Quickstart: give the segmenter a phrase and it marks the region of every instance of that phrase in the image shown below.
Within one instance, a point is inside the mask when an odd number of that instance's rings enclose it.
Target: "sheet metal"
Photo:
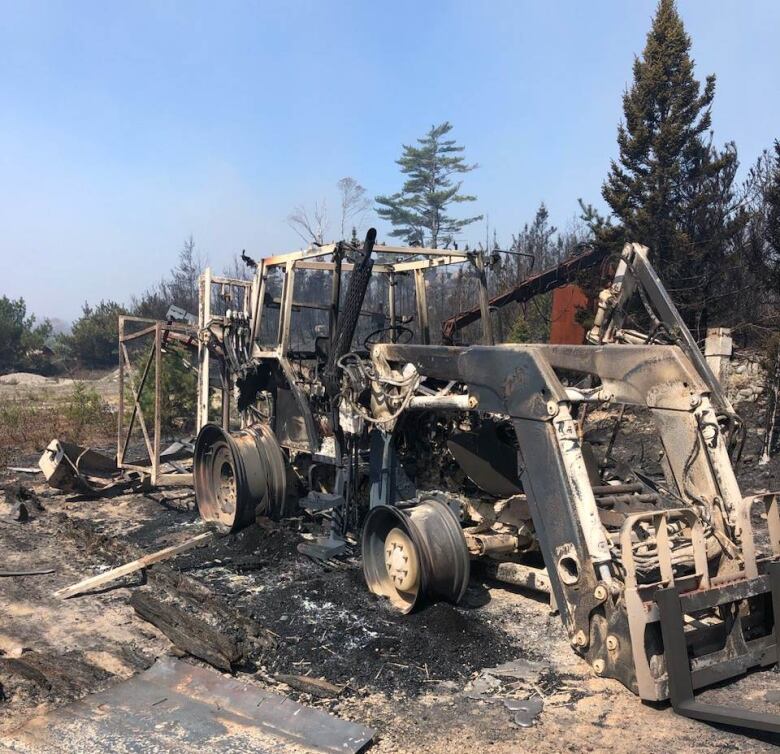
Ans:
[[[279,695],[173,658],[158,659],[150,669],[110,688],[32,719],[23,726],[0,740],[0,747],[15,753],[59,752],[66,754],[109,752],[116,754],[148,754],[152,752],[233,754],[253,752],[268,754],[319,752],[354,754],[362,750],[372,739],[374,731],[363,726],[339,719],[322,711],[304,706]]]
[[[584,327],[578,323],[576,318],[579,310],[593,311],[594,303],[580,287],[574,284],[568,284],[554,290],[552,294],[552,305],[549,344],[564,344],[581,345],[585,343],[586,331]]]

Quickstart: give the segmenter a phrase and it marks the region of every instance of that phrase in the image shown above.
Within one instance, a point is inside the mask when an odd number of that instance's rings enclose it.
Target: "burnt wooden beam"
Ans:
[[[245,657],[244,641],[228,629],[223,630],[215,626],[203,616],[194,613],[187,609],[187,603],[159,598],[147,591],[139,590],[133,593],[128,603],[138,615],[159,629],[179,649],[212,665],[221,670],[228,672]]]

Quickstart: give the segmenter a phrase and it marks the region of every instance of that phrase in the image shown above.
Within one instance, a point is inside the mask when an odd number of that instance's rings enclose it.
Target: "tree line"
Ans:
[[[780,328],[780,140],[768,146],[740,181],[737,145],[733,141],[717,146],[712,130],[712,108],[717,84],[713,74],[697,80],[691,55],[692,43],[673,0],[659,0],[642,54],[634,60],[632,85],[623,93],[623,117],[617,128],[618,157],[611,162],[601,192],[609,212],[603,213],[582,198],[580,219],[564,231],[553,226],[545,204],[502,245],[494,230],[475,249],[488,263],[490,291],[497,293],[562,260],[583,244],[604,244],[618,254],[625,241],[637,241],[650,247],[652,262],[697,340],[703,340],[710,326],[731,326],[739,343],[777,343]],[[464,209],[478,198],[463,189],[464,180],[479,166],[466,160],[464,147],[452,139],[452,123],[435,124],[415,145],[404,145],[397,163],[404,182],[398,191],[370,199],[367,190],[352,176],[338,181],[337,234],[356,240],[371,210],[390,227],[388,235],[410,245],[455,248],[467,229],[485,218]],[[71,333],[57,341],[61,356],[94,367],[116,365],[116,317],[122,312],[161,319],[172,302],[190,312],[197,312],[197,280],[203,264],[191,237],[183,246],[178,263],[168,276],[125,308],[110,300],[91,307],[86,304]],[[27,316],[23,300],[0,299],[0,367],[34,366],[45,343],[51,341],[51,326]],[[432,329],[443,319],[475,303],[474,270],[461,266],[428,273]],[[501,339],[518,342],[544,340],[549,331],[550,300],[545,298],[497,312],[496,331]],[[331,225],[326,201],[321,200],[311,208],[299,204],[288,217],[288,223],[306,243],[324,244]],[[314,278],[299,277],[303,299],[321,296],[321,287]],[[400,280],[399,301],[411,300],[410,281]],[[243,278],[246,270],[237,258],[228,272]],[[375,286],[374,299],[381,300],[381,291]]]
[[[777,341],[780,323],[780,140],[767,147],[739,182],[737,145],[732,141],[716,145],[711,120],[717,78],[709,74],[702,83],[696,78],[691,51],[692,43],[673,0],[659,0],[642,54],[634,61],[632,85],[623,93],[623,117],[617,128],[618,158],[612,161],[600,192],[609,210],[603,214],[582,198],[579,222],[563,233],[554,228],[543,203],[531,221],[502,245],[495,234],[478,247],[492,266],[488,282],[495,293],[516,284],[532,272],[556,263],[583,243],[607,245],[617,256],[626,240],[648,245],[653,263],[695,337],[702,342],[709,326],[731,326],[739,343]],[[445,248],[456,245],[466,228],[484,217],[478,213],[458,217],[454,210],[477,199],[462,189],[465,177],[479,166],[465,161],[464,148],[451,138],[452,124],[446,122],[434,126],[414,145],[404,145],[397,163],[405,181],[397,192],[375,196],[375,213],[391,227],[389,235],[411,245]],[[429,298],[434,322],[472,305],[475,285],[473,270],[437,271]],[[508,340],[540,340],[549,330],[549,297],[496,313],[499,334]],[[293,221],[307,241],[322,243],[322,224],[317,233],[306,233],[299,208]]]
[[[100,301],[97,305],[83,304],[81,316],[72,324],[70,332],[54,335],[49,321],[38,323],[34,316],[27,316],[24,299],[11,300],[6,296],[0,297],[0,372],[31,371],[46,374],[71,370],[75,368],[100,369],[116,367],[118,363],[118,316],[129,315],[164,320],[171,303],[196,314],[198,305],[198,279],[205,265],[205,259],[197,249],[194,239],[191,235],[184,242],[175,265],[161,280],[125,305],[110,299]]]

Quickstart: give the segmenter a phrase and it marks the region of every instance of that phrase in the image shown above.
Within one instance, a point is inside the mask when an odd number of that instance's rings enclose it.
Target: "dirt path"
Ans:
[[[76,384],[81,383],[93,390],[110,405],[115,406],[118,401],[118,371],[112,370],[100,375],[78,379],[67,377],[44,377],[39,375],[26,373],[17,373],[0,376],[0,405],[23,401],[32,401],[38,403],[54,403],[67,397],[72,393]]]

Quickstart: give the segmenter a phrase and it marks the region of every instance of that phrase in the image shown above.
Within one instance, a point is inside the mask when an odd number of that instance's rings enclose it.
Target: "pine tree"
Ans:
[[[458,146],[454,140],[443,138],[453,129],[449,121],[431,128],[423,139],[417,139],[419,147],[404,145],[401,157],[397,163],[407,178],[401,191],[389,196],[376,196],[378,216],[395,226],[389,235],[402,238],[410,245],[426,245],[437,249],[442,242],[445,246],[467,225],[482,219],[482,215],[459,219],[446,215],[449,204],[475,201],[476,197],[459,193],[463,181],[452,181],[453,176],[470,172],[478,166],[466,164],[462,155],[464,147]]]
[[[780,140],[776,140],[772,150],[764,150],[747,174],[743,189],[743,201],[749,216],[743,240],[743,253],[752,275],[750,282],[758,288],[768,288],[772,301],[776,300],[780,294]],[[744,304],[751,310],[756,302],[754,298]],[[780,310],[776,316],[780,319]]]
[[[735,211],[733,184],[738,163],[733,142],[720,151],[712,145],[711,108],[715,91],[715,75],[707,76],[703,88],[694,76],[694,62],[690,55],[691,44],[673,0],[660,0],[641,58],[636,59],[633,66],[634,82],[623,98],[624,121],[618,127],[619,160],[614,161],[601,191],[619,225],[593,227],[600,239],[620,243],[631,239],[650,246],[653,262],[691,327],[701,332],[706,328],[713,298],[722,292],[729,248],[743,220]]]
[[[780,289],[780,141],[776,140],[774,144],[774,155],[771,178],[765,193],[765,198],[767,209],[766,245],[765,264],[774,282],[775,290]]]
[[[576,242],[570,237],[565,237],[550,222],[549,212],[543,201],[536,211],[532,221],[525,224],[518,234],[513,234],[510,249],[511,254],[505,258],[501,268],[493,276],[499,278],[498,284],[502,290],[507,290],[529,276],[537,274],[561,261],[564,257],[567,245],[573,246]],[[545,342],[549,338],[552,294],[545,293],[522,305],[514,304],[498,312],[496,316],[500,331],[508,333],[508,342]]]

